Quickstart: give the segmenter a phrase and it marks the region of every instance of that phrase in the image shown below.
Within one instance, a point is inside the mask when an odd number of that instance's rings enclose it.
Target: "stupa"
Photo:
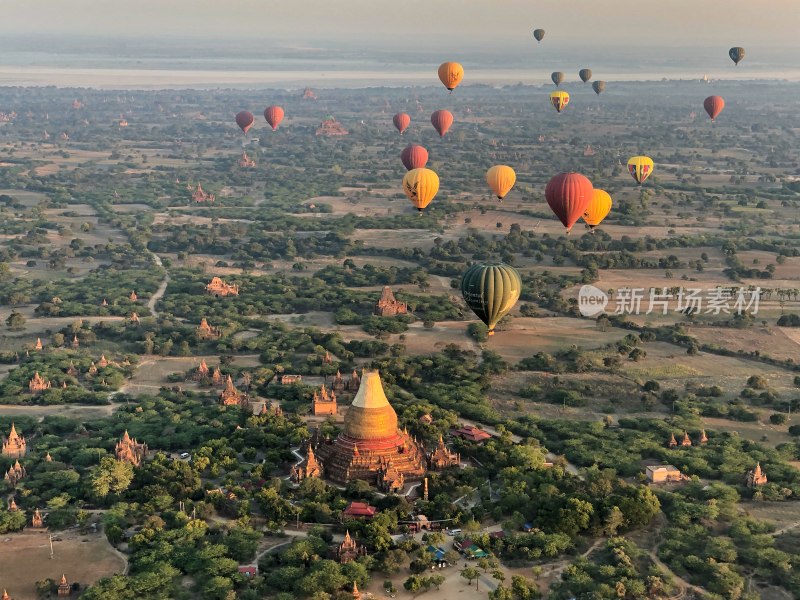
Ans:
[[[399,491],[407,480],[419,480],[424,476],[426,460],[425,455],[419,444],[407,432],[399,430],[397,416],[386,397],[378,371],[364,371],[359,389],[345,416],[343,430],[335,440],[322,442],[317,448],[317,456],[327,476],[335,482],[344,483],[356,479],[366,480],[386,491]]]

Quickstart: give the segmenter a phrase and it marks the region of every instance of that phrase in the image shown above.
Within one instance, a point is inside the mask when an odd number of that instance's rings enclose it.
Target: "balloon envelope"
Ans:
[[[533,37],[538,41],[536,42],[541,42],[545,35],[545,30],[543,29],[535,29],[533,33]]]
[[[437,110],[431,114],[431,123],[442,138],[445,135],[452,125],[454,120],[453,114],[446,110]]]
[[[401,112],[394,115],[393,119],[393,123],[395,127],[399,132],[401,134],[407,129],[410,124],[411,120],[410,116],[408,114]]]
[[[457,87],[463,78],[464,72],[462,65],[456,62],[446,62],[441,64],[438,70],[438,76],[447,89],[451,91]]]
[[[415,144],[410,144],[401,151],[401,160],[407,170],[422,168],[426,166],[429,157],[428,152],[423,146]]]
[[[592,72],[589,68],[584,68],[579,71],[579,76],[581,80],[585,83],[589,81],[592,77]]]
[[[567,106],[570,100],[569,94],[565,91],[555,91],[550,94],[550,101],[553,106],[557,111],[559,113]]]
[[[235,118],[236,123],[242,130],[246,134],[253,125],[255,121],[253,114],[248,111],[240,111]]]
[[[612,200],[609,194],[605,191],[600,189],[594,188],[591,200],[582,216],[587,225],[592,229],[601,223],[610,212],[612,205]]]
[[[497,197],[502,200],[512,188],[516,181],[516,176],[515,172],[510,166],[504,165],[497,165],[488,169],[486,175],[486,179],[489,186]]]
[[[589,179],[578,173],[571,172],[569,173],[562,173],[553,177],[548,183],[545,190],[545,196],[549,206],[569,232],[574,224],[583,214],[586,210],[593,197],[593,187]]]
[[[493,335],[495,326],[513,307],[520,297],[522,285],[519,273],[511,266],[500,263],[498,264],[477,264],[470,267],[462,276],[461,285],[462,296],[469,307],[488,327],[489,335]]]
[[[565,77],[564,73],[562,72],[554,72],[552,73],[551,74],[551,79],[556,86],[559,86],[563,81]]]
[[[404,177],[402,183],[404,192],[415,207],[421,212],[432,201],[439,189],[439,179],[437,174],[432,170],[425,168],[418,168],[410,170]]]
[[[744,48],[740,47],[732,47],[729,51],[729,57],[732,59],[737,66],[741,60],[745,57],[745,52]]]
[[[704,108],[713,122],[722,111],[725,105],[724,99],[720,96],[714,95],[704,99]]]
[[[601,80],[599,80],[592,83],[592,87],[596,94],[600,95],[604,90],[605,92],[606,82]]]
[[[654,169],[654,163],[652,159],[646,156],[634,156],[629,159],[627,165],[631,176],[641,185],[650,175]]]
[[[274,132],[284,118],[284,110],[279,106],[274,105],[266,108],[264,114],[265,119],[272,128]]]

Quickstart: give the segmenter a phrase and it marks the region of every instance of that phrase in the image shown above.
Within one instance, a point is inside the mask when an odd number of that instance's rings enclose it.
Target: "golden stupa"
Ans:
[[[362,479],[376,484],[385,491],[400,491],[407,480],[419,480],[425,475],[425,456],[419,444],[407,432],[399,430],[397,415],[387,399],[378,371],[365,371],[361,379],[360,387],[345,417],[343,430],[335,440],[319,442],[316,453],[323,466],[326,476],[335,481],[342,483],[355,479]]]

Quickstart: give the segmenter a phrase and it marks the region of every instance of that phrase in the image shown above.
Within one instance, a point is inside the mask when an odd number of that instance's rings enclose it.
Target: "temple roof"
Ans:
[[[383,389],[379,373],[376,371],[365,371],[359,389],[351,406],[372,409],[382,408],[387,406],[391,407]]]
[[[358,392],[345,417],[344,428],[344,434],[352,439],[361,440],[368,440],[392,437],[398,435],[397,416],[386,397],[379,375],[377,371],[370,372],[365,371],[362,378]]]

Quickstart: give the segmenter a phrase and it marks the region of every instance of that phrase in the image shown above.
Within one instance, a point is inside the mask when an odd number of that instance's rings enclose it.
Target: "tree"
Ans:
[[[16,311],[12,311],[12,313],[7,317],[6,322],[8,329],[12,331],[19,331],[25,329],[26,320],[24,316],[20,313]]]
[[[777,425],[782,425],[786,423],[788,419],[786,414],[782,413],[774,413],[770,415],[770,423]]]
[[[471,567],[467,567],[461,570],[461,576],[467,580],[470,585],[472,580],[476,580],[476,589],[478,589],[480,573],[477,568]]]
[[[406,590],[412,593],[416,593],[420,591],[422,587],[422,583],[421,579],[419,575],[412,575],[404,582],[403,586]]]
[[[134,477],[134,468],[132,464],[126,461],[119,461],[114,458],[106,456],[102,458],[99,466],[95,467],[92,471],[90,482],[92,492],[98,499],[105,499],[110,493],[119,494],[127,490]]]

